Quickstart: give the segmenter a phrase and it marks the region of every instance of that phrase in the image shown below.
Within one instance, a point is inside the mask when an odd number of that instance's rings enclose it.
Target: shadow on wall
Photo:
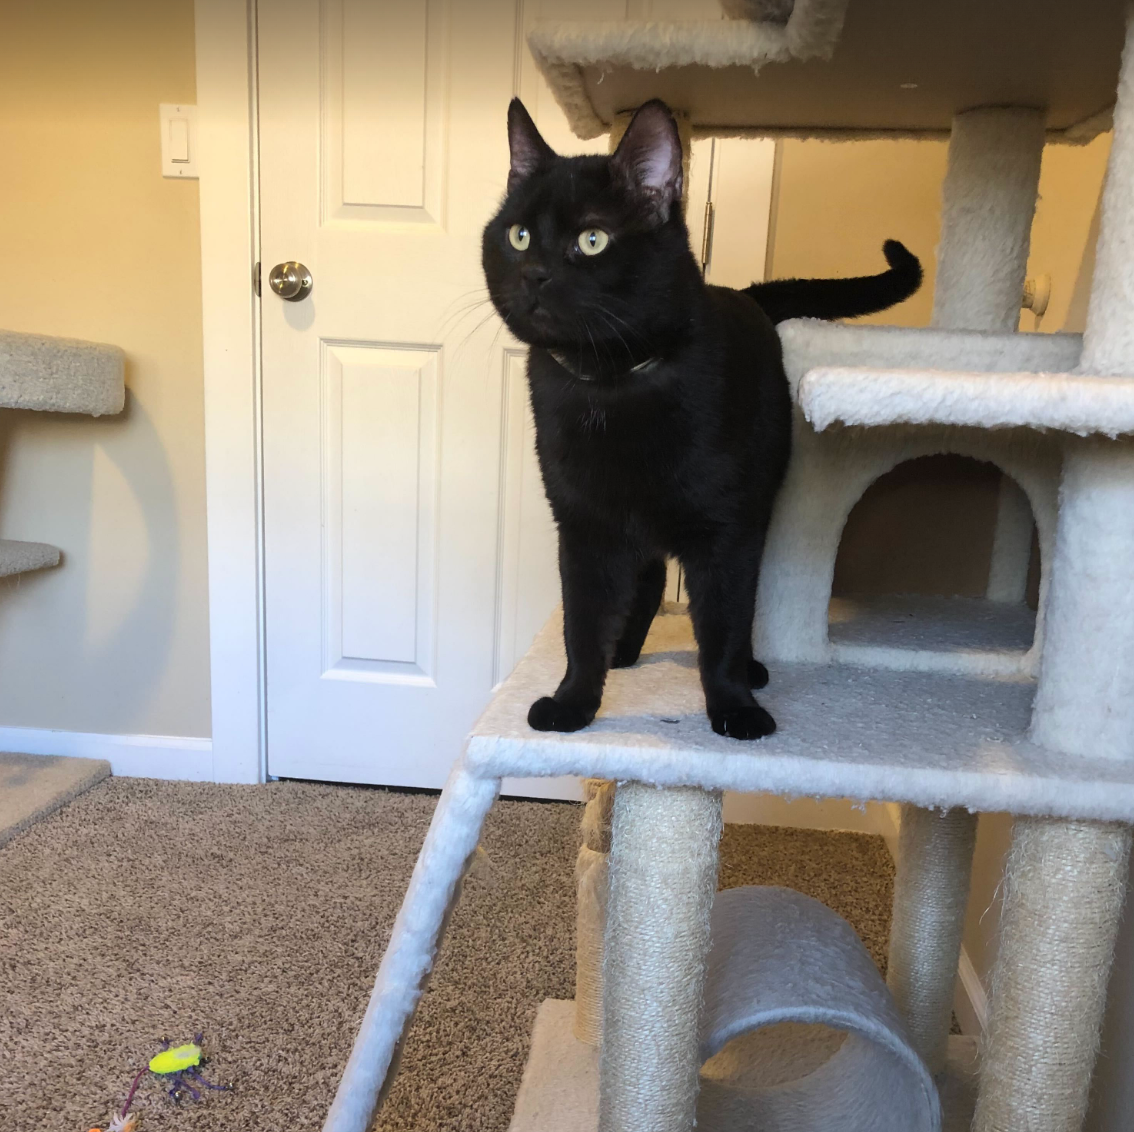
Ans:
[[[144,731],[169,662],[176,626],[175,596],[181,559],[176,493],[168,458],[151,418],[128,387],[123,414],[96,420],[81,415],[16,412],[0,413],[0,520],[11,514],[13,500],[20,497],[20,530],[5,522],[3,536],[54,543],[63,551],[60,567],[0,580],[0,635],[23,642],[22,663],[4,676],[10,702],[27,702],[33,714],[25,719],[5,718],[10,725],[41,726],[34,708],[51,703],[51,726],[86,731],[80,705],[69,704],[80,687],[83,700],[102,699],[107,729],[123,733]],[[13,448],[25,438],[42,454],[33,470],[25,466],[20,477],[4,475],[14,465]],[[36,633],[23,621],[49,608],[51,621]],[[36,594],[47,601],[22,600]],[[30,491],[37,506],[28,509]]]

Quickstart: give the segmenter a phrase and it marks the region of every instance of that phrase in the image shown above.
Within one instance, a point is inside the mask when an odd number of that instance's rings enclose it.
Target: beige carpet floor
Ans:
[[[432,796],[294,783],[251,788],[110,778],[0,848],[0,1128],[31,1132],[81,1132],[105,1122],[122,1101],[134,1071],[156,1051],[162,1035],[181,1042],[202,1029],[213,1055],[205,1075],[235,1087],[178,1107],[149,1076],[136,1099],[144,1132],[317,1132],[333,1094],[435,800]],[[501,801],[491,815],[483,842],[489,858],[470,878],[378,1128],[384,1132],[505,1132],[523,1068],[531,1025],[540,1000],[573,995],[572,869],[579,809],[572,805]],[[722,884],[786,884],[820,898],[850,919],[879,962],[883,961],[893,868],[880,838],[730,825],[722,846]]]

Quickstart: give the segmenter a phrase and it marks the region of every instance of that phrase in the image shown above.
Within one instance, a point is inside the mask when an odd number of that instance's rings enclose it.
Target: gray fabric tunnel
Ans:
[[[821,1024],[848,1034],[831,1059],[798,1079],[762,1088],[704,1080],[698,1104],[697,1129],[770,1132],[941,1132],[941,1112],[937,1089],[877,968],[851,925],[819,901],[789,889],[763,886],[729,889],[716,895],[712,915],[712,939],[701,1024],[701,1059],[708,1060],[735,1038],[781,1022]],[[790,1050],[779,1050],[777,1061],[790,1056]]]

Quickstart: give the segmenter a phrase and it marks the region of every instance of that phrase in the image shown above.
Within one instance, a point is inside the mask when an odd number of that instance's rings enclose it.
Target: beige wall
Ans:
[[[940,192],[948,148],[944,141],[881,141],[842,143],[788,140],[782,143],[779,205],[776,219],[772,263],[773,276],[813,276],[866,273],[884,268],[879,246],[885,238],[899,238],[922,259],[927,281],[917,296],[893,310],[860,321],[913,326],[926,325],[931,315],[936,246],[939,238]],[[1088,254],[1085,275],[1083,267],[1109,150],[1109,133],[1084,146],[1048,146],[1044,152],[1028,274],[1050,273],[1053,281],[1050,307],[1037,328],[1034,314],[1023,312],[1021,329],[1082,330],[1092,259]]]
[[[52,542],[65,552],[60,568],[0,581],[0,725],[96,732],[207,736],[210,730],[204,496],[198,184],[163,179],[160,174],[158,103],[194,100],[193,0],[110,0],[94,5],[68,0],[41,0],[34,4],[6,4],[0,20],[0,213],[3,284],[0,327],[116,343],[127,355],[127,408],[121,417],[103,419],[0,411],[0,536]]]
[[[843,143],[786,140],[782,143],[779,194],[771,266],[772,276],[816,277],[873,273],[886,267],[880,248],[886,238],[898,238],[921,258],[929,284],[910,300],[893,310],[860,321],[915,326],[927,324],[932,309],[932,282],[939,231],[940,188],[945,169],[947,143],[936,141],[874,141]]]
[[[1029,276],[1049,273],[1052,280],[1052,293],[1049,308],[1040,321],[1030,312],[1023,312],[1020,329],[1051,331],[1065,330],[1081,332],[1085,324],[1086,306],[1094,261],[1093,251],[1097,222],[1097,206],[1110,148],[1110,134],[1105,134],[1085,146],[1048,146],[1044,154],[1028,269]]]
[[[940,191],[948,149],[945,142],[886,141],[845,143],[783,142],[779,202],[772,262],[774,276],[850,275],[881,269],[880,242],[889,236],[903,240],[922,259],[927,279],[919,295],[894,310],[864,321],[925,325],[931,315],[935,249],[939,235]],[[946,461],[917,483],[896,471],[848,520],[835,580],[846,592],[895,589],[894,568],[906,572],[906,589],[916,592],[981,593],[987,569],[996,484],[970,470],[969,477]],[[1053,288],[1049,308],[1042,320],[1025,311],[1020,321],[1022,330],[1082,330],[1092,266],[1097,204],[1109,148],[1109,135],[1083,147],[1049,146],[1044,154],[1028,274],[1050,273]],[[984,980],[994,960],[999,911],[998,890],[1012,822],[1007,815],[993,814],[981,817],[965,933],[965,949]],[[955,547],[967,547],[968,558],[956,559]]]

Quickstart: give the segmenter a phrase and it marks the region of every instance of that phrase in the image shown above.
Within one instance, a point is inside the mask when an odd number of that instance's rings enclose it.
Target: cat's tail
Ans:
[[[822,319],[852,318],[884,310],[912,296],[921,285],[923,274],[920,262],[899,240],[887,240],[883,245],[883,252],[890,269],[877,275],[838,279],[784,279],[752,284],[743,291],[754,298],[774,324],[791,318],[806,317]]]

